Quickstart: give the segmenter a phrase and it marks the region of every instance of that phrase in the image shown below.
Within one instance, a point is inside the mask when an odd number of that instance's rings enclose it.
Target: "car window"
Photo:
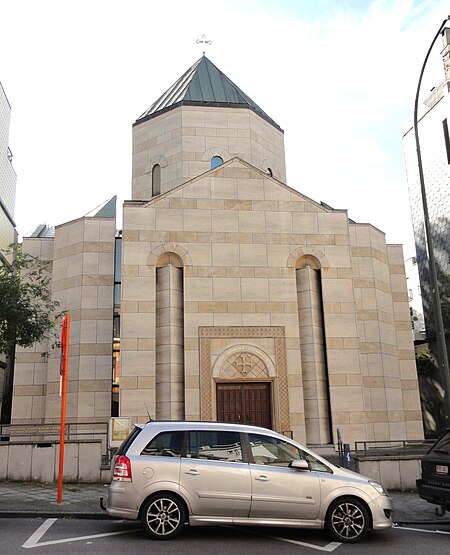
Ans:
[[[301,451],[295,446],[286,441],[274,437],[257,434],[249,434],[250,446],[254,462],[257,464],[271,465],[287,467],[292,461],[301,459]]]
[[[303,451],[301,451],[302,455],[302,459],[303,457],[309,464],[310,470],[318,472],[321,472],[332,473],[332,470],[327,466],[312,455]]]
[[[142,428],[136,426],[130,433],[127,438],[126,438],[115,452],[115,455],[121,455],[126,453],[136,437],[142,432]]]
[[[255,434],[249,434],[250,446],[255,464],[261,464],[288,467],[292,461],[303,459],[308,462],[310,470],[314,471],[331,473],[332,471],[324,464],[312,455],[298,448],[287,441],[281,439],[263,435]]]
[[[172,431],[168,432],[163,432],[154,437],[141,452],[141,455],[150,456],[179,457],[181,456],[184,432],[180,431]]]
[[[186,456],[190,458],[206,459],[211,460],[235,462],[242,462],[242,452],[239,432],[219,431],[190,431],[188,435],[188,443]]]

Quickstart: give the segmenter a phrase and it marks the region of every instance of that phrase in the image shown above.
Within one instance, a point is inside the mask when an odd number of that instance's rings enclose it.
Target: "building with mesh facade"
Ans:
[[[445,305],[446,289],[450,289],[447,282],[450,275],[450,141],[449,135],[450,115],[450,65],[449,57],[450,29],[445,29],[443,37],[444,80],[436,87],[432,89],[419,109],[418,127],[428,210],[438,277],[441,287],[441,297]],[[421,190],[420,186],[414,129],[410,127],[404,135],[404,147],[411,209],[425,316],[426,324],[429,334],[433,335],[432,292],[429,274],[424,218]],[[447,329],[450,322],[445,322]]]

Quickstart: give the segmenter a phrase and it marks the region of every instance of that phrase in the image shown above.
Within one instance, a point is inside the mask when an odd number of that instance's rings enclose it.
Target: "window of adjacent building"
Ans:
[[[211,160],[211,169],[214,169],[222,164],[223,164],[223,159],[219,156],[213,156]]]
[[[115,240],[114,268],[114,307],[120,307],[121,297],[121,286],[122,248],[122,237],[118,236]]]
[[[242,451],[241,447],[240,436],[238,432],[218,431],[193,431],[189,433],[187,451],[187,457],[220,461],[237,462],[242,462]]]
[[[443,119],[443,125],[444,139],[446,148],[447,160],[448,164],[450,164],[450,142],[448,126],[447,119]]]
[[[161,167],[158,163],[153,167],[152,172],[152,196],[160,195],[161,191]]]
[[[141,455],[152,456],[179,457],[181,456],[184,431],[171,431],[169,432],[163,432],[159,434],[153,439],[149,443],[142,451]]]
[[[113,325],[113,340],[112,351],[113,355],[112,364],[112,386],[111,409],[111,416],[115,417],[119,416],[119,398],[120,376],[120,314],[121,292],[121,267],[122,239],[120,231],[120,235],[116,237],[115,242],[114,265],[114,302]]]

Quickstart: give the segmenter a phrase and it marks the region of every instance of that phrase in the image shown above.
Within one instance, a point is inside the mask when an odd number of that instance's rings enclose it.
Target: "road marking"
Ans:
[[[67,538],[57,540],[40,542],[39,541],[49,529],[58,519],[54,518],[46,520],[30,537],[22,546],[25,548],[31,548],[66,543],[90,539],[124,534],[133,532],[137,529],[132,529],[113,532]]]
[[[450,532],[438,530],[431,530],[416,528],[402,526],[398,526],[393,529],[400,530],[406,530],[418,532],[428,533],[435,534],[450,535]]]
[[[296,540],[279,537],[273,536],[266,536],[266,537],[274,539],[285,542],[307,547],[321,551],[328,552],[332,552],[343,544],[336,542],[331,542],[324,546],[321,546],[300,541]]]
[[[40,538],[41,538],[57,519],[56,518],[52,518],[46,520],[29,538],[22,546],[26,548],[33,547],[36,545]]]
[[[335,542],[331,542],[327,545],[323,546],[318,545],[291,539],[274,536],[250,530],[240,527],[240,530],[245,532],[245,533],[276,540],[294,544],[297,545],[307,547],[321,551],[327,552],[331,552],[338,548],[343,543]],[[228,525],[223,527],[229,527]]]

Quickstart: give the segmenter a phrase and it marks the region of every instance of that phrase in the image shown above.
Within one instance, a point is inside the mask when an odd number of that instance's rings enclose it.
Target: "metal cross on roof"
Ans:
[[[205,35],[202,35],[201,39],[197,39],[196,42],[198,44],[202,44],[211,45],[212,43],[212,41],[207,39]],[[203,51],[203,56],[205,56],[205,51]]]

